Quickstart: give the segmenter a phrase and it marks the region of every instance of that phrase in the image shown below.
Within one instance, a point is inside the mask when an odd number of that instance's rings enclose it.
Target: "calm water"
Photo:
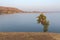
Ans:
[[[27,14],[25,13],[26,14],[22,13],[20,14],[12,14],[4,15],[0,15],[0,32],[44,32],[44,30],[45,30],[49,32],[55,32],[60,33],[60,13],[48,13],[44,14],[47,18],[48,21],[49,19],[49,26],[46,28],[40,23],[39,24],[37,20],[39,19],[37,17],[41,14],[35,13],[30,13],[32,14],[28,13]],[[45,28],[45,29],[44,29],[44,28]]]

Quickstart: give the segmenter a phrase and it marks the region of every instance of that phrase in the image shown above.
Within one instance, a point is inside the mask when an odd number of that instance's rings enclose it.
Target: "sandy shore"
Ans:
[[[50,33],[38,32],[0,32],[0,40],[60,40],[60,34],[54,33]]]

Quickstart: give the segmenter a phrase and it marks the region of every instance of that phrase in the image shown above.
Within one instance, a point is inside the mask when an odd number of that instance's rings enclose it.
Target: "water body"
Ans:
[[[46,13],[44,14],[46,17],[48,21],[49,19],[49,26],[47,27],[43,27],[45,26],[40,23],[39,24],[37,20],[39,19],[37,17],[41,14],[39,13],[20,13],[22,14],[18,13],[16,14],[10,14],[4,15],[0,15],[0,32],[45,32],[43,31],[49,32],[53,32],[60,33],[60,13]]]

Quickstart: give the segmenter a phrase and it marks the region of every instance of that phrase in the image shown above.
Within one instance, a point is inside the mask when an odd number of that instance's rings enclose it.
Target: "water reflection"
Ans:
[[[38,18],[37,22],[42,24],[44,26],[43,31],[46,32],[48,31],[49,21],[48,21],[46,16],[42,13],[36,18]]]

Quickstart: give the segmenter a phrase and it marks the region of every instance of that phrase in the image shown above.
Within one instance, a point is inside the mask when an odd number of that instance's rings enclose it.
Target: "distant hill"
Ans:
[[[23,11],[16,8],[8,7],[6,7],[0,6],[0,14],[4,14],[15,13],[23,12]]]

